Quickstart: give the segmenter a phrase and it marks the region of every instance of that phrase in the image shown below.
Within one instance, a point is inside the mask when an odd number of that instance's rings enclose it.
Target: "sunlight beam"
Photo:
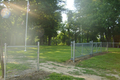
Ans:
[[[26,13],[28,11],[26,10],[27,8],[26,9],[15,4],[11,3],[4,2],[5,6],[6,4],[9,9],[9,5],[11,10],[12,9],[14,13],[16,10],[18,10],[22,11]],[[37,18],[38,18],[39,15],[30,11],[28,13]]]

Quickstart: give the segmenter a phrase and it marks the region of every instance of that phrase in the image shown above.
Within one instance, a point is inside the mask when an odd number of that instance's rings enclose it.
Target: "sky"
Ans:
[[[67,8],[70,10],[74,10],[75,9],[74,4],[74,0],[66,0],[67,5],[64,7]],[[67,15],[64,13],[62,13],[62,20],[64,23],[67,19]]]

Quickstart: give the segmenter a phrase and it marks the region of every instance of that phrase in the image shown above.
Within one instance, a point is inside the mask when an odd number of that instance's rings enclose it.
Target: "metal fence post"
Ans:
[[[114,40],[113,42],[113,49],[114,47]]]
[[[82,50],[81,54],[83,54],[83,42],[82,45]]]
[[[38,43],[38,47],[37,58],[37,69],[39,72],[39,41]]]
[[[6,80],[6,53],[7,49],[6,51],[7,47],[7,44],[5,42],[4,48],[5,46],[5,50],[4,59],[4,80]]]
[[[73,62],[75,62],[75,41],[73,41]]]
[[[93,53],[93,41],[90,41],[91,47],[91,55],[90,53],[91,57]]]
[[[72,48],[73,50],[73,42],[71,40],[71,60],[73,60],[73,55],[72,50],[73,52]]]

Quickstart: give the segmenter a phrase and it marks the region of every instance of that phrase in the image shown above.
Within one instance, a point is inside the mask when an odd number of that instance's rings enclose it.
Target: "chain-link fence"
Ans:
[[[91,43],[92,45],[92,54],[102,52],[102,42],[93,42]]]
[[[113,48],[120,48],[120,43],[118,42],[95,42],[91,41],[88,43],[75,43],[75,41],[71,42],[71,58],[73,61],[74,63],[75,58],[82,57],[82,56],[91,55],[97,53],[108,51],[110,51],[112,47]]]
[[[102,42],[102,52],[106,51],[110,51],[114,48],[120,48],[120,43],[118,42]]]
[[[120,43],[118,42],[102,42],[102,47],[115,48],[120,48]]]
[[[75,43],[75,55],[74,56],[75,58],[84,56],[90,54],[91,54],[92,44],[88,43]]]
[[[75,41],[74,41],[72,42],[71,43],[71,58],[73,61],[74,63],[75,58],[81,57],[84,56],[93,54],[93,42],[87,43],[75,43]]]
[[[4,80],[9,80],[11,78],[23,77],[23,79],[30,73],[35,72],[33,71],[38,71],[39,69],[39,43],[38,41],[38,45],[30,46],[26,46],[26,52],[25,50],[25,46],[7,46],[5,43],[5,47],[4,60]]]

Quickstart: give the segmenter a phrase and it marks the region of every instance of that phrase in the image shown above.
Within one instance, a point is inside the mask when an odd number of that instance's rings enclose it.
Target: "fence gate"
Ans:
[[[93,55],[95,53],[102,52],[102,42],[93,42]]]
[[[25,46],[7,46],[6,42],[5,45],[4,59],[4,80],[6,80],[12,78],[22,77],[24,78],[30,73],[35,72],[33,71],[38,71],[39,69],[39,43],[38,41],[38,45],[30,46],[26,46],[27,51],[23,51],[25,50]]]
[[[72,59],[74,63],[75,58],[82,57],[82,56],[91,55],[95,53],[101,52],[102,50],[102,43],[100,42],[95,42],[91,41],[88,43],[75,43],[75,41],[71,42],[71,61]]]

